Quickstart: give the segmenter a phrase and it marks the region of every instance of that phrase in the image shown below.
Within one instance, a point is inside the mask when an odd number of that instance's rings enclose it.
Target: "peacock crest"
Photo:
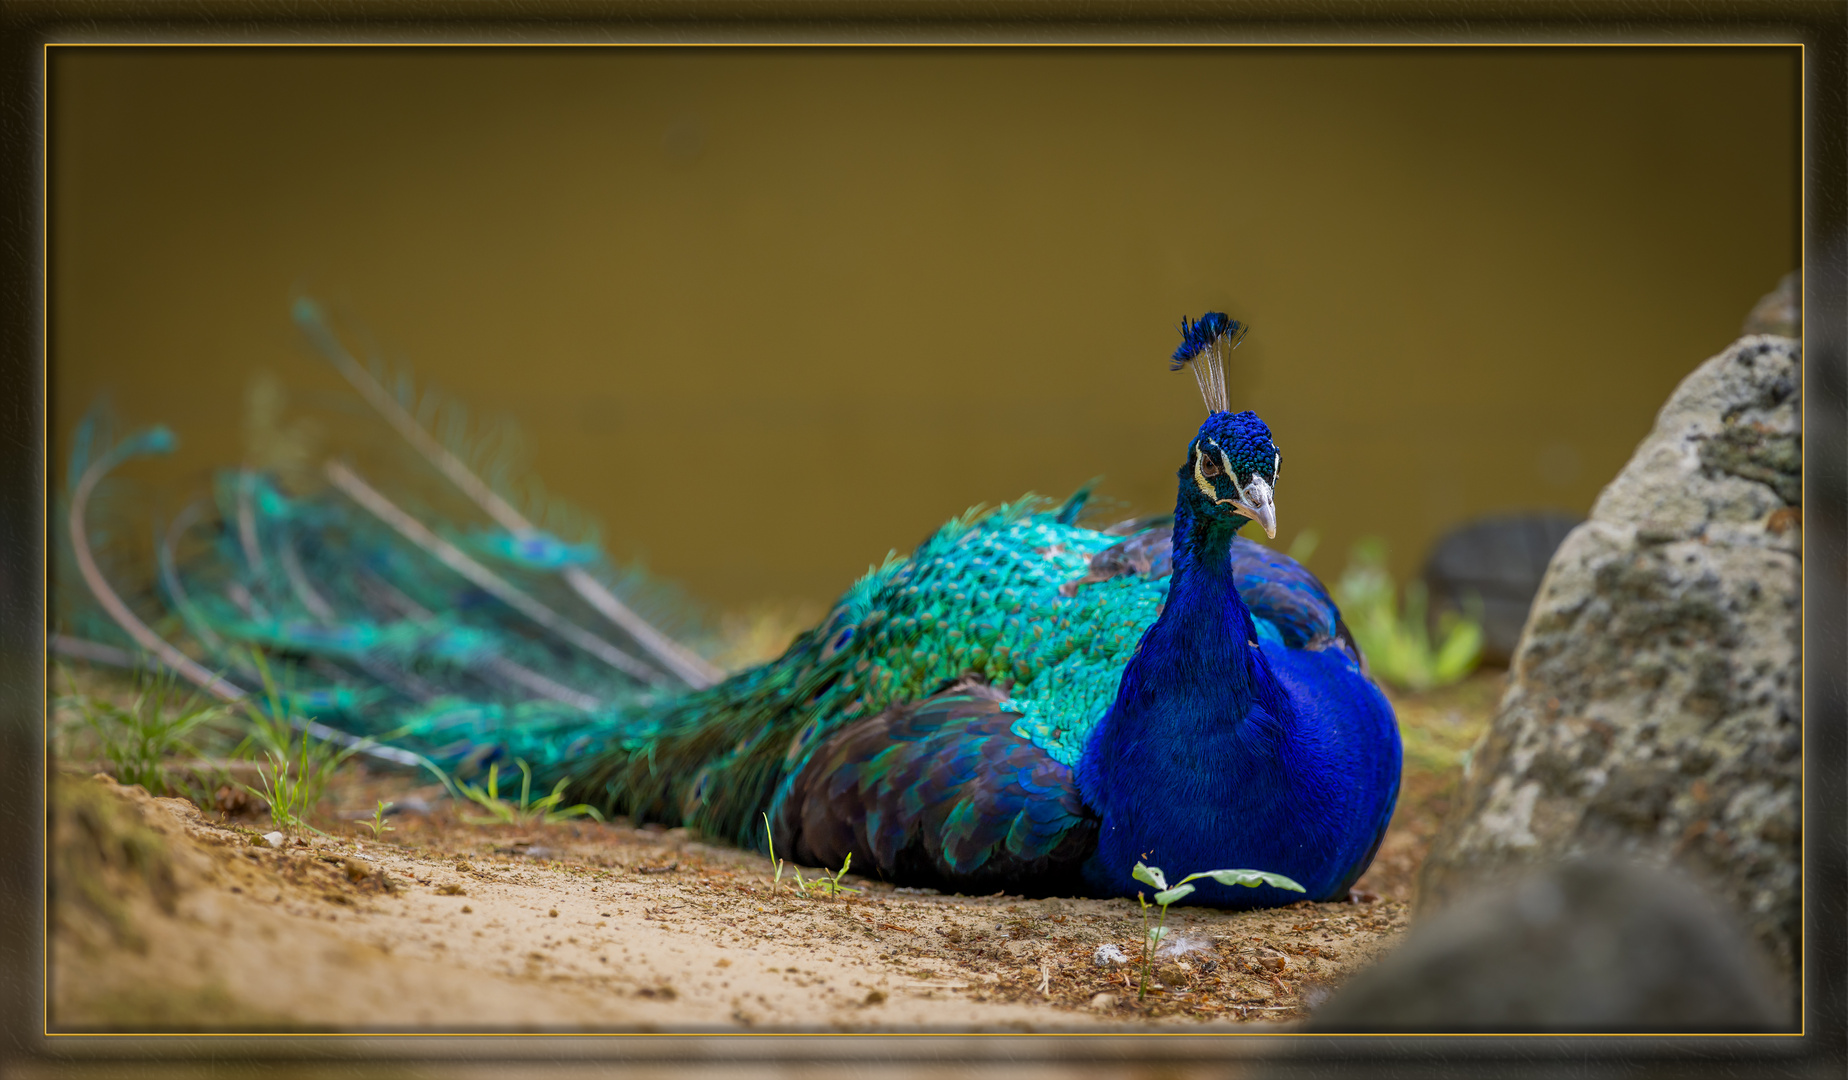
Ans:
[[[1193,322],[1184,317],[1181,322],[1182,341],[1171,356],[1170,371],[1177,371],[1187,366],[1193,371],[1209,413],[1229,411],[1228,394],[1225,371],[1230,352],[1238,346],[1249,327],[1221,312],[1208,312]]]

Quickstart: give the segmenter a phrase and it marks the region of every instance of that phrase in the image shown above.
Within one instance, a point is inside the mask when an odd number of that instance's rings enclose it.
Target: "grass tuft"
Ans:
[[[1420,691],[1456,683],[1469,674],[1480,656],[1483,638],[1479,601],[1468,613],[1446,612],[1439,618],[1437,640],[1434,644],[1428,621],[1428,600],[1424,583],[1414,580],[1405,586],[1402,606],[1398,590],[1386,568],[1386,546],[1379,538],[1367,538],[1354,545],[1349,562],[1333,590],[1344,620],[1367,661],[1372,677],[1405,689]]]
[[[851,865],[851,853],[847,853],[840,869],[831,873],[824,870],[822,876],[811,882],[803,879],[798,868],[792,862],[788,867],[792,871],[798,893],[806,897],[812,888],[824,893],[831,900],[839,897],[840,893],[853,893],[861,890],[839,884]],[[767,814],[762,814],[765,825],[769,854],[775,870],[772,892],[773,897],[779,892],[785,864],[775,853],[773,837]]]
[[[263,704],[248,698],[240,703],[240,710],[249,727],[245,738],[234,752],[234,756],[259,759],[258,786],[239,784],[248,795],[266,801],[275,828],[290,833],[305,830],[321,834],[308,820],[322,802],[334,772],[358,751],[356,746],[342,747],[314,737],[306,730],[305,719],[291,714],[261,653],[251,653],[263,685]]]
[[[560,779],[551,793],[536,800],[531,799],[532,771],[524,759],[515,759],[522,774],[522,784],[518,804],[499,796],[498,763],[490,764],[486,786],[463,782],[456,784],[460,794],[488,811],[488,816],[472,816],[465,819],[472,824],[506,824],[522,826],[537,824],[553,824],[581,817],[602,821],[602,815],[594,808],[586,804],[561,806],[568,780]]]
[[[139,785],[155,796],[181,795],[199,803],[206,797],[195,778],[173,767],[174,759],[199,757],[198,739],[214,730],[230,713],[219,703],[202,697],[170,672],[141,670],[135,674],[133,696],[127,705],[80,692],[69,669],[58,667],[70,692],[58,702],[62,712],[75,712],[82,731],[72,731],[67,723],[57,734],[63,756],[74,758],[83,735],[119,783],[128,786]]]

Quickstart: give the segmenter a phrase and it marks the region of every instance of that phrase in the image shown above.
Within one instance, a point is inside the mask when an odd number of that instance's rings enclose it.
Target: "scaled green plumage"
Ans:
[[[820,740],[839,726],[897,703],[923,698],[967,675],[1010,688],[1010,706],[1023,714],[1013,729],[1067,765],[1075,761],[1094,725],[1108,706],[1122,668],[1166,596],[1166,582],[1131,575],[1087,586],[1068,599],[1059,587],[1084,576],[1091,556],[1118,538],[1061,521],[1041,501],[1031,499],[987,513],[973,512],[944,526],[910,557],[892,559],[851,586],[820,626],[799,638],[782,657],[661,709],[616,722],[599,767],[574,779],[574,794],[643,816],[680,819],[706,833],[755,847],[756,813],[780,796]],[[690,776],[657,765],[663,761],[707,761]]]

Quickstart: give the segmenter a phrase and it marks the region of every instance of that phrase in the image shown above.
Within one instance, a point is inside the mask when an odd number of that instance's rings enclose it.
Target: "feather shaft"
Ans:
[[[395,764],[418,768],[434,768],[432,763],[420,755],[394,747],[388,746],[312,721],[291,716],[287,719],[295,729],[305,731],[315,738],[349,747],[358,752]],[[147,667],[148,656],[141,657],[113,646],[60,634],[52,634],[49,639],[50,648],[59,654],[95,663],[130,669]],[[153,666],[162,666],[157,659]]]
[[[107,582],[96,562],[88,541],[85,515],[90,497],[96,485],[119,460],[118,454],[106,454],[91,465],[80,479],[70,503],[69,532],[79,571],[92,594],[112,619],[141,647],[177,673],[223,701],[239,702],[247,696],[246,691],[204,668],[162,638],[136,616]]]
[[[505,529],[521,538],[537,533],[533,524],[437,439],[342,346],[321,317],[319,307],[308,301],[298,301],[295,316],[313,344],[396,430],[445,477]],[[570,567],[563,574],[569,586],[602,615],[627,633],[663,667],[696,690],[715,684],[723,675],[717,668],[656,629],[582,568]]]
[[[326,476],[338,489],[404,537],[471,582],[503,601],[527,618],[620,671],[646,683],[659,684],[661,672],[589,632],[518,589],[410,516],[343,464],[330,460],[325,467]]]

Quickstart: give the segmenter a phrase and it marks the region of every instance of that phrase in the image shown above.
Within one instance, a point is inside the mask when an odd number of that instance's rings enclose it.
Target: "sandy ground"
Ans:
[[[363,824],[329,813],[324,836],[306,834],[273,848],[266,819],[225,814],[71,772],[53,778],[48,1023],[51,1032],[216,1031],[267,1032],[639,1032],[1073,1032],[1147,1030],[1200,1033],[1288,1030],[1347,976],[1388,948],[1407,927],[1415,873],[1458,774],[1458,755],[1482,728],[1499,682],[1499,672],[1436,695],[1397,700],[1409,754],[1401,806],[1374,866],[1359,885],[1377,900],[1238,913],[1178,907],[1168,916],[1171,946],[1153,960],[1147,994],[1138,1001],[1143,917],[1133,901],[951,897],[844,877],[855,893],[800,892],[760,855],[699,842],[682,831],[583,821],[525,826],[472,824],[468,809],[398,777],[350,769],[334,787],[334,806],[369,807],[376,798],[431,800],[428,812],[394,814],[382,839]]]

